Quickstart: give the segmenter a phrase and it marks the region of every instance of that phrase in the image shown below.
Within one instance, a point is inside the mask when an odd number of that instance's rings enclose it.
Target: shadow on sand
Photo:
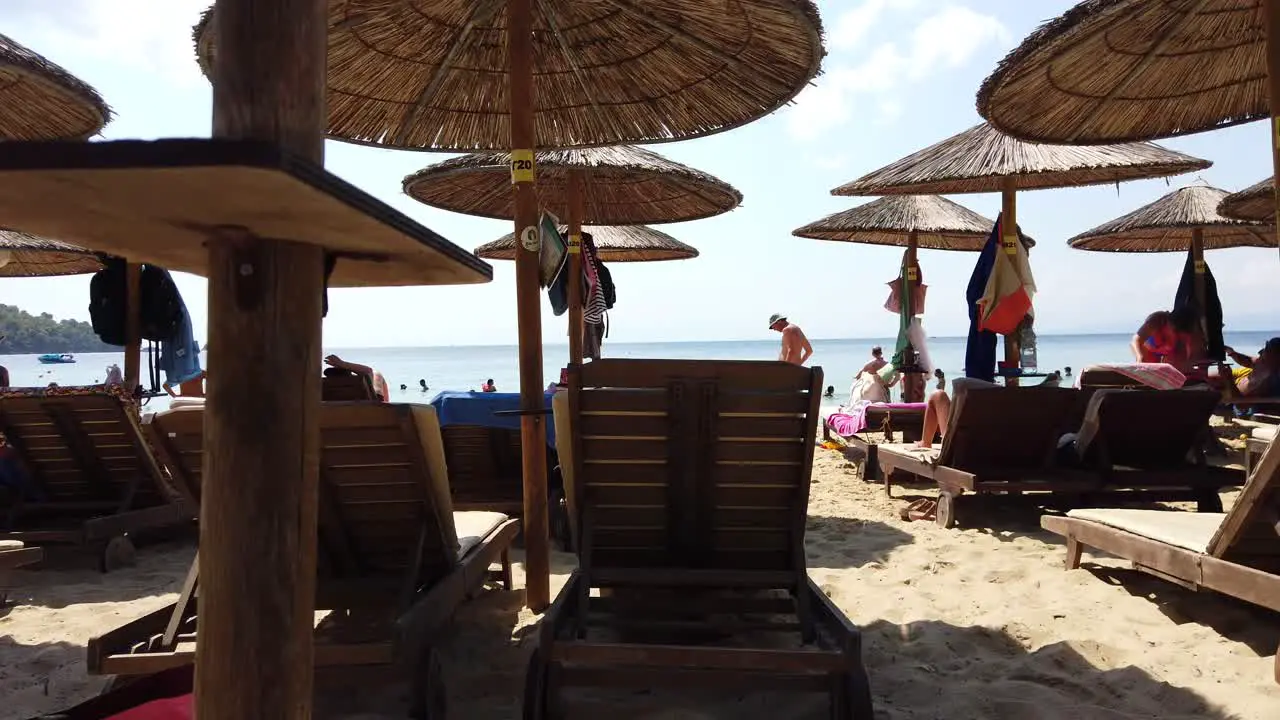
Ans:
[[[806,534],[806,548],[809,569],[847,569],[885,562],[894,549],[915,542],[910,534],[880,521],[810,514],[807,519]]]

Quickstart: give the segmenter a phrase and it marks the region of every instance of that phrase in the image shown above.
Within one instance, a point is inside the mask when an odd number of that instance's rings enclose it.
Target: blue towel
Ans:
[[[518,393],[492,393],[444,391],[435,396],[429,403],[435,408],[441,426],[456,425],[471,425],[496,428],[519,429],[521,417],[516,415],[495,416],[494,411],[512,411],[520,409],[520,397]],[[548,446],[555,448],[555,432],[553,418],[548,414],[545,419]],[[551,406],[552,392],[544,395],[545,408]]]
[[[194,337],[191,319],[184,302],[179,299],[182,304],[182,319],[173,337],[163,340],[160,344],[160,354],[159,367],[165,373],[167,385],[174,386],[199,377],[202,371],[199,358],[200,348]]]
[[[965,377],[994,382],[995,377],[997,336],[992,332],[979,329],[979,311],[978,301],[984,296],[987,283],[994,266],[997,251],[1001,246],[999,235],[1000,217],[998,216],[995,224],[981,252],[966,290],[966,298],[970,323],[965,358]]]

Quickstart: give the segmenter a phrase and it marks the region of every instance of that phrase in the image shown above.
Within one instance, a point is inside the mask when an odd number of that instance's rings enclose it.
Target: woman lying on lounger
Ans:
[[[1246,397],[1280,397],[1280,336],[1268,340],[1256,356],[1251,356],[1239,353],[1229,346],[1225,348],[1226,353],[1239,367],[1233,369],[1231,375],[1232,387],[1238,395]]]

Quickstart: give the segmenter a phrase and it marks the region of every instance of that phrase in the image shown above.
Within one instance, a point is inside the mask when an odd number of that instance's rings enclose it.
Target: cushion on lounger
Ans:
[[[1251,437],[1254,439],[1264,440],[1269,441],[1274,440],[1277,434],[1277,426],[1268,426],[1264,427],[1255,427],[1251,432]]]
[[[462,558],[466,553],[479,544],[494,530],[500,525],[508,520],[508,516],[501,513],[485,511],[461,511],[452,513],[459,543],[458,557]]]
[[[0,552],[17,550],[21,550],[25,547],[23,542],[18,540],[0,540]]]
[[[1066,513],[1069,518],[1090,521],[1174,546],[1201,553],[1206,552],[1216,532],[1226,517],[1226,513],[1190,512],[1134,509],[1077,509]]]

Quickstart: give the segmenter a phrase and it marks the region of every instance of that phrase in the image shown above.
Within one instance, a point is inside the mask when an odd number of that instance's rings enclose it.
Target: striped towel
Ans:
[[[1143,385],[1158,390],[1167,390],[1181,388],[1185,384],[1187,379],[1185,375],[1173,366],[1163,363],[1104,363],[1088,366],[1085,371],[1097,369],[1118,373]]]

